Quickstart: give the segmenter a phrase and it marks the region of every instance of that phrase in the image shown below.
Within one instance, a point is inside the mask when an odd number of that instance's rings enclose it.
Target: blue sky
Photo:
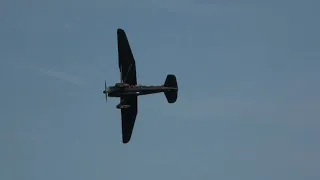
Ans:
[[[150,179],[156,180],[171,179],[267,180],[300,179],[316,180],[320,179],[320,151],[319,138],[320,116],[319,89],[320,47],[319,2],[310,0],[300,1],[277,0],[261,1],[194,1],[170,0],[109,1],[95,0],[19,1],[0,2],[0,66],[1,70],[0,133],[0,179],[13,180],[40,180],[73,179],[82,180],[129,179],[133,180]],[[168,104],[163,94],[139,97],[139,112],[131,143],[124,146],[121,142],[120,112],[115,108],[119,100],[110,98],[106,105],[102,92],[105,79],[110,86],[119,81],[117,59],[116,28],[123,28],[127,33],[137,64],[138,82],[144,84],[162,84],[169,73],[176,74],[180,88],[178,101],[174,104]]]

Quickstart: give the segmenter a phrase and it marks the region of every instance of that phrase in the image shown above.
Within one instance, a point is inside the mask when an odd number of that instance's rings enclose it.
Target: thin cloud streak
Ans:
[[[67,73],[59,71],[55,71],[48,69],[44,69],[46,68],[32,66],[31,68],[36,71],[41,73],[47,76],[55,78],[78,85],[83,85],[84,83],[82,79],[80,77],[67,74]]]

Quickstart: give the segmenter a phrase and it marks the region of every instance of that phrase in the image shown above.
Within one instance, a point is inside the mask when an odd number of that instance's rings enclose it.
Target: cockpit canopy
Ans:
[[[136,85],[131,85],[124,83],[117,83],[113,86],[110,86],[109,89],[109,91],[113,91],[111,90],[124,87],[132,87],[139,88],[152,87],[156,87],[152,85],[144,85],[140,84]]]
[[[129,85],[130,84],[122,83],[117,83],[116,82],[115,87],[128,87]]]

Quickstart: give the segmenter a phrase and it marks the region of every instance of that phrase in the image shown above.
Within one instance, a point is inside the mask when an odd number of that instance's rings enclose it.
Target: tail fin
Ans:
[[[177,81],[175,75],[169,74],[168,74],[164,84],[164,87],[167,87],[176,88],[169,91],[164,92],[165,95],[168,102],[168,103],[172,103],[176,102],[178,95],[178,86]]]

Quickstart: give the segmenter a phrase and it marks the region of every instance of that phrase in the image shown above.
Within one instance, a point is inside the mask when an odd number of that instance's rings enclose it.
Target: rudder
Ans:
[[[178,95],[178,86],[177,81],[175,75],[171,74],[168,74],[164,84],[164,87],[168,87],[175,88],[168,91],[165,91],[164,93],[169,104],[170,103],[175,103],[177,99]]]

